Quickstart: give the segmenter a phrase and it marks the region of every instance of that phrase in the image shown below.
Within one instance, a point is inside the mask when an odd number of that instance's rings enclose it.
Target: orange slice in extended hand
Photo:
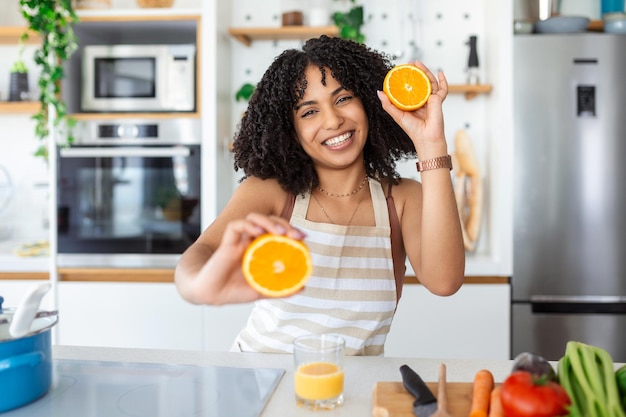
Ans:
[[[303,242],[281,235],[264,234],[253,240],[244,253],[242,264],[243,273],[249,285],[262,294],[269,297],[284,297],[294,294],[303,287],[310,276],[313,268],[309,249]]]
[[[414,111],[425,105],[432,92],[432,85],[430,80],[424,71],[414,65],[408,64],[403,64],[394,67],[388,72],[384,80],[383,90],[392,103],[401,110],[408,111]]]

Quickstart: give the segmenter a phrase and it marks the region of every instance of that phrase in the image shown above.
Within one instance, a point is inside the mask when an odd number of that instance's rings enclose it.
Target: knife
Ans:
[[[419,375],[407,365],[401,365],[400,370],[402,376],[403,384],[407,391],[415,397],[413,405],[414,414],[418,417],[430,417],[437,409],[437,400],[431,391]]]

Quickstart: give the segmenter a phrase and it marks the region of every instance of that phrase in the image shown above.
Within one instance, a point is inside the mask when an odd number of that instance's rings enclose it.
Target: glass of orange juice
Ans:
[[[313,335],[301,336],[294,341],[294,363],[295,367],[294,380],[296,403],[309,409],[332,409],[343,403],[344,371],[344,358],[345,340],[338,335],[327,334],[323,335]]]

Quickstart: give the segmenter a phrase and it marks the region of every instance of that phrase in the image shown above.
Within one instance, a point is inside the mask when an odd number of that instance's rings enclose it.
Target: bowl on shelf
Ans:
[[[579,33],[584,32],[587,30],[590,20],[589,18],[580,16],[554,16],[544,20],[535,21],[535,31],[539,33]]]
[[[626,34],[626,13],[610,13],[604,15],[604,32],[609,33]]]

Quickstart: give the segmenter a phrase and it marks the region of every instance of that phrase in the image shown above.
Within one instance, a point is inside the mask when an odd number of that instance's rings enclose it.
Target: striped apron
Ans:
[[[385,339],[389,331],[397,303],[396,284],[394,276],[388,211],[382,187],[378,181],[370,179],[369,183],[377,226],[348,226],[311,222],[305,218],[311,195],[297,196],[290,223],[307,234],[305,241],[311,251],[313,263],[313,273],[304,290],[294,296],[278,299],[264,299],[256,302],[245,327],[238,335],[232,350],[237,351],[291,353],[293,339],[301,335],[331,333],[340,334],[346,341],[346,355],[383,355]]]

